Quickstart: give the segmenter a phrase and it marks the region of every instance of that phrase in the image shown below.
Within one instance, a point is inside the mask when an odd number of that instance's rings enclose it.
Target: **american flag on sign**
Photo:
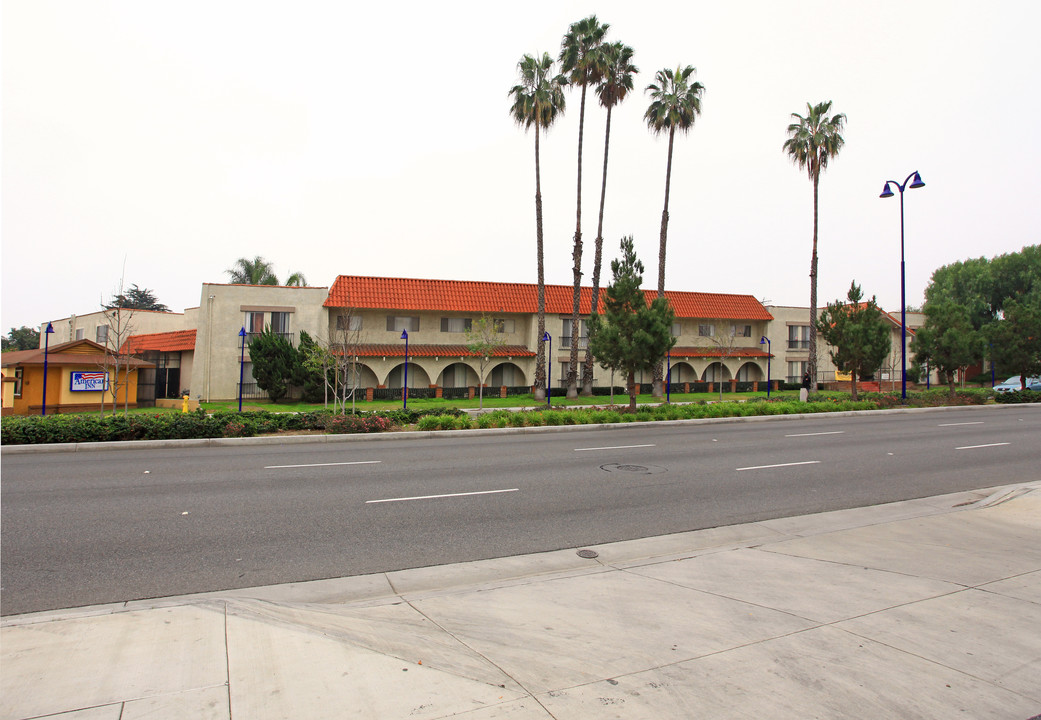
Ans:
[[[107,378],[107,373],[103,372],[84,372],[80,374],[81,378],[86,381],[94,381],[103,380]]]

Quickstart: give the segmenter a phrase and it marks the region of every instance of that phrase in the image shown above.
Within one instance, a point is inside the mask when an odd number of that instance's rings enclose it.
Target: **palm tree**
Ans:
[[[652,101],[644,115],[650,129],[657,135],[668,130],[669,139],[664,208],[662,215],[659,245],[658,298],[664,298],[667,230],[669,217],[668,213],[674,138],[676,129],[686,133],[693,127],[696,118],[701,112],[701,100],[705,86],[691,78],[697,70],[690,65],[673,70],[667,68],[656,72],[656,82],[649,85],[645,90],[651,95]],[[661,396],[662,363],[658,363],[654,375],[654,395]]]
[[[535,399],[544,399],[546,387],[546,368],[545,345],[541,340],[545,333],[545,300],[542,205],[540,175],[540,131],[546,131],[565,110],[564,88],[568,80],[562,75],[553,73],[553,60],[546,52],[539,58],[525,54],[517,65],[520,72],[520,83],[512,88],[509,93],[514,99],[510,112],[516,122],[526,128],[535,126],[535,175],[536,187],[535,200],[537,235],[537,299],[538,325],[535,388]]]
[[[612,108],[627,97],[634,87],[633,76],[640,71],[632,63],[633,49],[620,42],[604,45],[604,74],[596,88],[600,103],[607,111],[603,171],[597,235],[595,242],[595,248],[591,302],[591,318],[597,315],[599,299],[599,283],[602,261],[603,227]],[[590,348],[587,346],[583,370],[583,395],[592,395],[593,358]]]
[[[272,265],[261,256],[256,256],[251,260],[247,258],[239,258],[231,269],[224,271],[229,275],[231,283],[236,284],[263,285],[275,285],[279,284]]]
[[[813,184],[813,234],[810,276],[810,307],[808,371],[811,379],[811,391],[816,391],[818,383],[817,370],[817,321],[818,213],[818,186],[820,173],[827,168],[829,160],[838,154],[844,144],[842,134],[846,116],[840,113],[828,118],[832,103],[828,101],[812,106],[807,102],[807,116],[791,113],[797,121],[790,124],[787,130],[789,138],[783,143],[783,148],[795,164],[807,170],[809,177]]]
[[[569,369],[567,377],[567,398],[575,398],[578,394],[579,306],[581,279],[581,265],[582,251],[581,228],[582,162],[585,99],[588,85],[598,83],[604,72],[604,58],[601,50],[606,33],[610,26],[606,24],[600,24],[594,14],[584,19],[571,24],[563,40],[559,59],[563,72],[569,75],[570,84],[581,85],[581,98],[579,126],[576,231],[574,236],[573,259],[574,286]]]
[[[307,280],[303,273],[297,272],[291,273],[284,282],[280,283],[274,271],[272,264],[259,255],[251,259],[239,257],[232,269],[224,271],[229,275],[231,283],[236,284],[261,285],[278,285],[303,287],[307,285]]]

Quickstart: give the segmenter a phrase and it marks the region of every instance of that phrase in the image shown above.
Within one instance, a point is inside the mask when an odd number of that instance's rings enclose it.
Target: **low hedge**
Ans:
[[[1034,391],[1025,389],[1012,392],[996,393],[994,398],[997,403],[1006,404],[1035,403],[1041,402],[1041,391]]]

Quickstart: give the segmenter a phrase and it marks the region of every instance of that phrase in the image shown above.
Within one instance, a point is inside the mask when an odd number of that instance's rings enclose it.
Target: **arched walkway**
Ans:
[[[755,363],[749,361],[742,365],[737,374],[737,380],[740,382],[748,382],[766,380],[762,369]]]
[[[687,362],[682,361],[678,362],[673,362],[671,366],[671,374],[670,381],[673,385],[688,382],[697,382],[698,378],[697,374],[693,367]]]
[[[707,367],[702,376],[702,381],[709,382],[715,382],[728,381],[732,376],[730,370],[719,361],[712,363]]]
[[[476,386],[478,382],[478,377],[476,372],[467,364],[460,362],[456,362],[446,367],[438,377],[437,383],[440,387],[447,388],[459,388]]]
[[[503,386],[512,387],[519,387],[528,385],[523,372],[520,367],[511,362],[504,362],[497,365],[491,370],[487,384],[491,387],[499,387]]]
[[[430,384],[429,376],[425,370],[415,363],[408,362],[408,386],[411,388],[427,388]],[[403,387],[404,381],[404,372],[405,364],[401,363],[389,372],[385,384],[386,388],[399,388]]]

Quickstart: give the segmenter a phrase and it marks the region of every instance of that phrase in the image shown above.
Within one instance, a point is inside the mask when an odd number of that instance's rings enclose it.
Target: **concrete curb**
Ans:
[[[767,415],[715,418],[625,422],[618,423],[459,430],[411,431],[333,435],[272,436],[241,438],[215,438],[69,443],[3,446],[0,450],[2,454],[19,454],[81,452],[196,447],[235,447],[265,445],[283,445],[313,443],[334,443],[415,439],[431,439],[456,437],[493,436],[515,433],[526,434],[552,433],[587,430],[617,430],[635,426],[676,426],[758,422],[775,420],[794,421],[825,417],[841,417],[890,415],[894,414],[942,412],[972,409],[983,410],[1037,408],[1041,406],[1019,404],[995,405],[946,406],[923,408],[904,408],[781,415]]]

